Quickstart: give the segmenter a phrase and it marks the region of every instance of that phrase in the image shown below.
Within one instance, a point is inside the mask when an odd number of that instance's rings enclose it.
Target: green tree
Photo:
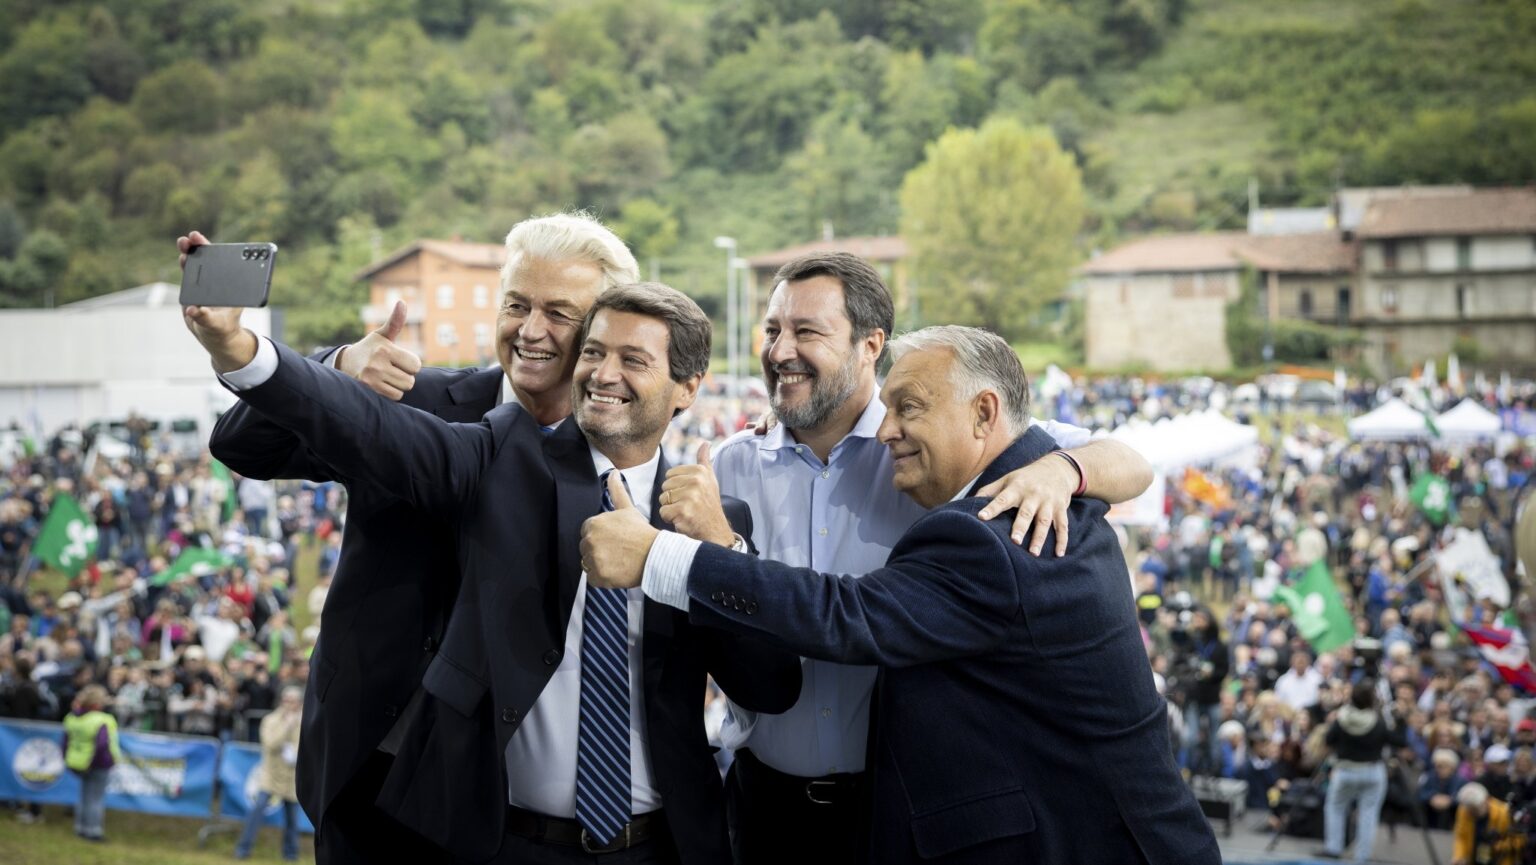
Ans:
[[[902,234],[906,238],[925,310],[941,310],[944,321],[984,326],[1010,338],[1022,335],[1034,312],[1065,289],[1079,256],[1075,241],[1083,222],[1084,204],[1079,170],[1046,128],[1026,128],[1014,120],[994,119],[977,130],[950,130],[933,145],[925,162],[907,175],[901,190]]]
[[[25,27],[15,41],[0,59],[0,137],[8,130],[21,129],[35,118],[67,114],[83,104],[91,94],[89,37],[85,29],[74,19],[62,15],[34,21]]]
[[[649,270],[649,279],[660,279],[660,259],[670,253],[677,244],[679,236],[679,223],[672,210],[650,198],[637,198],[626,204],[613,227],[632,249],[639,260]]]
[[[670,174],[671,166],[667,153],[667,136],[652,118],[637,112],[616,116],[606,124],[591,124],[578,130],[566,143],[565,154],[571,163],[581,203],[585,205],[618,205],[638,193],[651,188]]]
[[[895,220],[883,221],[894,212],[887,152],[854,120],[843,120],[836,114],[830,113],[818,119],[801,150],[786,161],[784,170],[792,179],[793,187],[804,207],[803,236],[818,236],[824,224],[830,224],[839,235],[867,234],[890,229]]]
[[[134,110],[147,129],[159,132],[207,133],[219,127],[223,103],[223,82],[214,70],[200,60],[188,59],[174,63],[149,75],[140,83],[132,101]]]
[[[334,57],[327,52],[317,51],[311,46],[284,37],[274,36],[265,40],[256,54],[233,69],[228,101],[233,111],[246,114],[270,105],[281,105],[296,108],[318,107],[335,85],[339,72]]]
[[[1011,82],[1031,91],[1055,76],[1084,76],[1093,68],[1100,38],[1094,23],[1070,4],[1056,0],[992,0],[979,34],[981,55],[995,82]]]
[[[367,90],[349,94],[341,100],[333,121],[331,139],[343,167],[352,170],[368,170],[398,174],[402,183],[422,177],[429,164],[437,159],[437,148],[412,117],[408,108],[388,90]]]

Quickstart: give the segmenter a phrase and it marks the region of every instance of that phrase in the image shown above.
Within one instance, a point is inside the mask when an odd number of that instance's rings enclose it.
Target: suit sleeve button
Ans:
[[[745,606],[745,602],[740,598],[736,598],[734,602],[734,609],[738,611],[744,610]]]
[[[392,704],[386,706],[383,711],[385,716],[392,719],[397,717],[399,713],[398,707]]]
[[[716,590],[711,596],[711,600],[716,603],[722,603],[724,596],[724,592]]]
[[[515,709],[507,708],[501,712],[501,718],[504,723],[517,723],[519,713]]]
[[[437,642],[434,636],[428,635],[423,642],[423,651],[429,653],[434,651],[437,646]]]
[[[545,665],[550,666],[556,666],[559,662],[561,658],[561,651],[554,649],[550,649],[543,654],[542,659]]]
[[[746,606],[745,612],[749,615],[753,615],[757,611],[758,607],[757,603],[754,601],[749,601]]]

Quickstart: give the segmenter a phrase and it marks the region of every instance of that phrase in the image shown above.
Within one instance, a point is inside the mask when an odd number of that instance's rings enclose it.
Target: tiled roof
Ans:
[[[1088,261],[1081,269],[1083,273],[1093,275],[1149,272],[1190,272],[1236,270],[1244,266],[1234,251],[1237,244],[1248,236],[1238,232],[1158,235],[1137,239],[1121,245]]]
[[[378,272],[399,262],[420,251],[429,251],[467,266],[500,269],[504,263],[506,254],[505,247],[500,244],[477,243],[425,239],[416,241],[359,271],[353,278],[360,280],[368,279]]]
[[[1089,275],[1137,273],[1168,273],[1237,270],[1247,266],[1284,273],[1347,273],[1354,269],[1355,248],[1332,232],[1317,232],[1305,234],[1252,236],[1237,231],[1199,234],[1178,234],[1147,237],[1124,244],[1087,262],[1080,270]]]
[[[814,253],[845,252],[859,256],[869,261],[884,262],[899,260],[907,256],[907,246],[900,236],[883,236],[879,237],[852,237],[820,240],[757,255],[748,258],[749,265],[756,269],[772,269],[777,268],[797,258]]]
[[[1536,233],[1536,188],[1492,188],[1474,190],[1458,194],[1429,197],[1380,198],[1371,200],[1357,229],[1360,238],[1378,238]]]

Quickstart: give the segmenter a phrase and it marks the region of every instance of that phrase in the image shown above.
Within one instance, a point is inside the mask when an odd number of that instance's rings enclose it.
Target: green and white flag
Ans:
[[[237,506],[236,486],[229,470],[223,463],[216,459],[210,459],[210,475],[223,486],[223,494],[221,519],[226,523],[230,520]]]
[[[70,577],[75,576],[95,555],[98,533],[93,521],[72,496],[60,492],[54,499],[46,521],[33,549],[34,555]]]
[[[1435,474],[1426,472],[1418,475],[1410,492],[1410,499],[1421,512],[1436,526],[1443,526],[1449,518],[1451,507],[1451,488],[1449,482]]]
[[[1327,566],[1322,560],[1310,566],[1296,585],[1276,587],[1271,600],[1282,602],[1290,609],[1292,618],[1301,634],[1317,652],[1326,652],[1351,642],[1355,635],[1354,624]]]
[[[152,577],[150,581],[152,585],[163,586],[184,575],[204,573],[234,565],[234,559],[219,550],[199,547],[188,547],[180,553],[174,562],[164,571]]]

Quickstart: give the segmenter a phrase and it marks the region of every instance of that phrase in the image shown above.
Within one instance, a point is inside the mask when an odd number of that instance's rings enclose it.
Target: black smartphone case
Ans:
[[[179,299],[182,306],[245,307],[262,307],[267,304],[278,247],[271,243],[228,243],[197,246],[188,257],[183,274]]]

